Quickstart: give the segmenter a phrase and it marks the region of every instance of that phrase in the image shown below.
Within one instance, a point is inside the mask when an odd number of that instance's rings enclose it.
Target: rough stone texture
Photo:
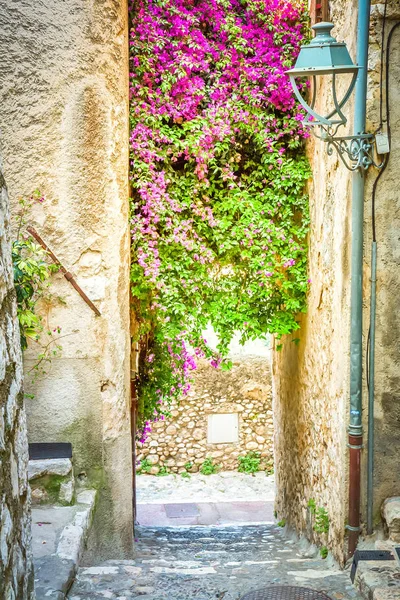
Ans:
[[[355,583],[362,595],[367,600],[397,600],[400,596],[400,570],[396,561],[360,561],[357,568]]]
[[[309,187],[311,224],[309,255],[309,273],[311,284],[308,299],[308,313],[300,318],[301,329],[294,335],[301,340],[297,346],[285,338],[282,352],[273,352],[273,372],[275,435],[275,456],[277,487],[277,507],[279,515],[287,518],[291,526],[312,536],[307,505],[310,498],[314,498],[318,506],[325,506],[330,517],[329,545],[339,559],[343,560],[348,488],[348,455],[346,433],[349,409],[349,329],[350,297],[351,207],[351,174],[341,163],[336,153],[328,157],[324,143],[310,138],[308,152],[314,175]],[[400,74],[400,36],[396,32],[391,57],[391,92],[392,152],[389,166],[379,184],[377,195],[377,223],[378,257],[376,362],[375,515],[378,520],[382,500],[400,492],[400,478],[398,454],[400,434],[399,322],[395,308],[400,289],[399,260],[400,200],[397,181],[400,158],[399,128],[400,106],[396,99]],[[379,95],[379,51],[382,5],[373,1],[370,37],[371,41],[368,102],[368,131],[374,131],[377,127]],[[357,1],[331,0],[330,5],[330,18],[335,24],[334,35],[346,42],[353,57],[355,53]],[[373,169],[368,171],[365,210],[364,281],[364,341],[367,337],[369,317],[369,280],[371,229],[371,186],[378,172]],[[329,104],[330,84],[322,83],[318,90],[318,108],[323,112]],[[347,132],[352,133],[353,97],[344,111],[349,118]],[[389,12],[391,19],[399,15],[399,2],[389,0]],[[367,408],[366,386],[364,377],[364,423],[366,427]],[[363,467],[362,491],[366,490],[366,471]],[[362,515],[364,519],[366,500],[363,496]]]
[[[330,558],[323,560],[319,557],[306,558],[307,545],[286,538],[281,530],[272,524],[241,527],[137,528],[136,561],[108,561],[104,564],[93,567],[79,569],[77,578],[67,597],[71,600],[131,599],[136,600],[238,600],[251,591],[273,585],[292,585],[324,591],[333,600],[361,600],[359,593],[351,584],[348,572],[339,570]]]
[[[265,358],[243,357],[233,361],[233,368],[229,371],[216,370],[206,361],[201,361],[194,375],[194,380],[190,391],[187,396],[171,406],[171,417],[153,425],[153,430],[144,445],[138,444],[138,460],[145,458],[153,465],[152,474],[158,473],[161,466],[173,473],[185,472],[185,464],[192,463],[189,473],[198,471],[205,459],[209,457],[225,471],[238,469],[238,456],[245,456],[249,451],[258,452],[261,457],[260,470],[271,469],[273,462],[273,421],[269,361]],[[208,414],[239,413],[239,441],[230,443],[207,443]]]
[[[382,507],[382,516],[384,520],[389,533],[389,539],[395,542],[400,543],[400,497],[393,497],[385,500]]]
[[[400,76],[400,28],[394,33],[390,61],[390,116],[392,140],[390,162],[378,185],[376,204],[376,218],[378,249],[376,345],[375,403],[375,457],[374,518],[379,523],[381,505],[386,498],[400,495],[400,463],[398,451],[400,444],[400,376],[399,372],[400,352],[400,323],[398,317],[398,304],[395,299],[400,296],[400,254],[399,250],[400,212],[400,196],[398,192],[398,177],[400,161],[400,106],[398,100]],[[375,0],[371,11],[370,90],[367,116],[369,131],[374,130],[379,119],[379,93],[380,45],[383,8],[384,4]],[[364,332],[367,337],[369,302],[368,290],[369,286],[371,230],[371,187],[376,174],[372,171],[369,176],[365,210],[366,217],[365,228],[365,297]],[[400,18],[400,4],[398,0],[388,0],[387,33]],[[364,392],[365,415],[367,413],[367,398]],[[367,487],[364,481],[363,491]]]
[[[90,484],[98,486],[101,491],[96,514],[98,538],[94,534],[90,546],[100,552],[107,540],[108,552],[117,557],[128,556],[132,550],[132,493],[129,403],[129,264],[128,111],[128,29],[126,0],[56,0],[52,2],[25,0],[18,2],[0,1],[0,55],[2,152],[11,201],[38,188],[47,200],[34,211],[32,223],[102,313],[98,318],[61,274],[54,276],[51,292],[65,301],[47,308],[50,327],[62,326],[62,356],[53,360],[47,376],[28,388],[35,398],[27,405],[30,442],[72,442],[76,474],[86,474]],[[27,367],[35,359],[36,348],[27,353]]]
[[[23,393],[23,370],[12,268],[9,211],[8,198],[3,176],[0,170],[0,598],[7,600],[26,600],[33,597],[33,575],[31,549],[31,532],[30,495],[27,475],[28,459],[28,451]]]

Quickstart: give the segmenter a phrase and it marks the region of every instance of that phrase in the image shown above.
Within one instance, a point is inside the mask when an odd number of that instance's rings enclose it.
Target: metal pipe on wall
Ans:
[[[362,312],[363,308],[362,287],[363,255],[363,217],[365,182],[365,173],[362,169],[358,169],[353,173],[352,196],[352,237],[351,260],[351,307],[350,340],[350,411],[348,432],[349,436],[349,512],[347,528],[349,532],[348,552],[351,557],[354,553],[358,542],[360,528],[361,451],[363,443],[362,408]],[[369,38],[370,0],[359,0],[358,11],[357,38],[357,63],[360,68],[358,74],[355,89],[354,128],[354,135],[365,134],[366,118],[367,75]]]
[[[370,332],[368,364],[369,379],[368,396],[368,457],[367,480],[367,533],[372,535],[373,529],[373,492],[374,458],[374,401],[375,387],[374,383],[375,369],[375,332],[376,310],[376,287],[377,265],[377,243],[373,240],[371,251],[371,281],[370,304]]]

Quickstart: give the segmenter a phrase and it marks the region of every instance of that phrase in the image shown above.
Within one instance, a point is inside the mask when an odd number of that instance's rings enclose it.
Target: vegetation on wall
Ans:
[[[29,340],[37,343],[39,350],[36,361],[31,368],[35,376],[44,372],[44,367],[61,349],[59,342],[61,330],[59,326],[51,329],[42,314],[38,313],[37,306],[40,301],[50,300],[49,287],[51,274],[59,270],[58,266],[50,262],[47,251],[35,242],[34,238],[26,233],[26,227],[32,207],[36,204],[42,204],[45,197],[36,189],[30,196],[19,198],[19,210],[17,215],[16,238],[12,245],[12,256],[14,276],[14,282],[17,300],[17,312],[20,328],[21,348],[26,351]]]
[[[308,228],[308,202],[304,187],[310,172],[304,153],[302,119],[285,72],[295,61],[303,35],[305,10],[301,2],[285,0],[136,0],[131,7],[131,118],[132,252],[131,283],[139,349],[138,399],[142,442],[153,420],[165,417],[171,399],[189,391],[191,371],[196,368],[196,358],[207,357],[215,367],[230,368],[225,356],[234,332],[240,332],[242,342],[275,333],[279,336],[298,330],[297,314],[305,310],[307,286],[306,239]],[[217,351],[212,351],[202,333],[211,322],[220,341]]]

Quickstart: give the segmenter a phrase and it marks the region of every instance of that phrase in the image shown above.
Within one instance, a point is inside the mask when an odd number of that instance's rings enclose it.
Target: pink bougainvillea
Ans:
[[[224,358],[233,333],[240,330],[243,341],[273,332],[282,335],[298,328],[296,313],[304,309],[307,286],[306,259],[307,199],[303,186],[310,173],[304,156],[302,118],[285,73],[297,55],[303,37],[305,12],[301,1],[291,0],[136,0],[131,7],[131,69],[130,84],[131,106],[131,180],[133,192],[131,220],[132,248],[132,287],[142,361],[138,381],[141,417],[148,422],[168,413],[168,401],[189,389],[190,372],[195,368],[196,358],[207,356],[216,368],[227,364]],[[221,339],[217,352],[212,352],[201,333],[210,321]]]

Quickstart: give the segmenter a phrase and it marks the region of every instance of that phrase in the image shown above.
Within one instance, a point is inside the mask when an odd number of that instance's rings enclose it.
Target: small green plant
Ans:
[[[209,475],[218,473],[220,469],[220,465],[214,463],[212,458],[211,457],[207,457],[203,463],[200,468],[200,472],[204,475]]]
[[[187,472],[191,470],[193,466],[193,463],[189,461],[185,463],[184,468]]]
[[[323,559],[326,559],[328,555],[328,548],[326,546],[322,546],[320,549],[320,554]]]
[[[314,499],[312,497],[308,502],[308,504],[307,505],[310,510],[310,512],[313,516],[315,514],[316,508],[316,503]]]
[[[318,507],[315,513],[315,519],[314,530],[318,533],[322,534],[326,534],[329,532],[329,528],[330,524],[329,517],[327,510],[323,507]]]
[[[138,474],[142,474],[149,473],[152,467],[151,463],[149,462],[147,458],[145,458],[141,460],[137,468],[137,470]]]
[[[181,473],[181,477],[186,479],[190,479],[191,477],[190,473],[188,471],[184,471]]]
[[[167,467],[165,466],[161,466],[157,475],[158,476],[164,476],[169,475],[169,472]]]
[[[254,451],[250,451],[244,456],[238,456],[238,464],[239,462],[238,470],[239,472],[252,474],[260,470],[260,466],[261,458],[260,453]]]
[[[17,299],[17,311],[20,327],[22,349],[26,349],[28,345],[28,339],[39,340],[44,328],[41,316],[36,314],[35,308],[38,301],[45,296],[51,274],[59,270],[58,266],[50,262],[48,252],[35,242],[34,238],[27,234],[25,230],[31,210],[36,203],[40,204],[45,200],[39,191],[35,190],[29,197],[20,197],[19,202],[20,207],[17,217],[17,227],[16,238],[12,245],[12,255],[14,275],[14,281]]]
[[[283,528],[284,526],[285,528],[286,523],[286,519],[284,518],[278,522],[277,525],[278,526]]]
[[[310,512],[314,517],[314,523],[313,528],[316,533],[323,534],[327,534],[329,531],[330,522],[328,513],[325,507],[317,507],[315,500],[311,498],[308,503],[308,505]]]

